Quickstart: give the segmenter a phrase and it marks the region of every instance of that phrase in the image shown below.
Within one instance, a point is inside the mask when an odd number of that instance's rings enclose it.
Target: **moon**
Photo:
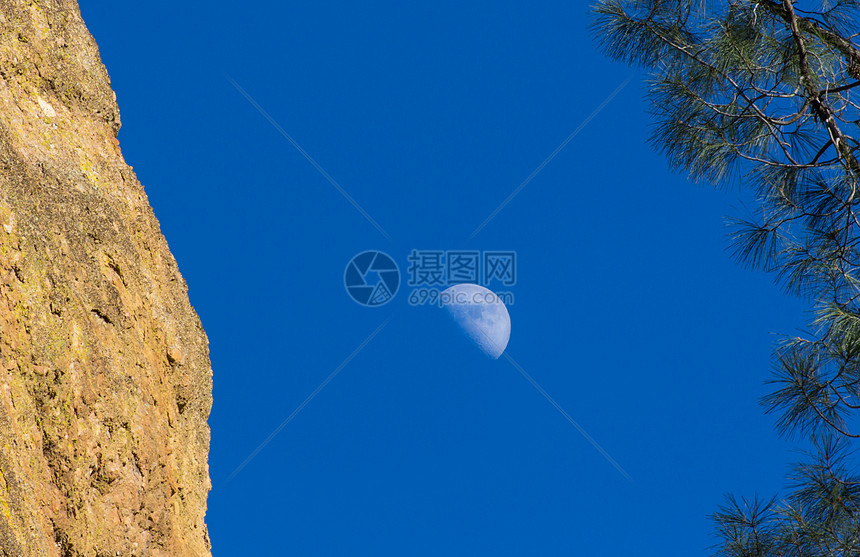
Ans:
[[[450,287],[440,294],[440,301],[442,305],[463,330],[478,346],[489,357],[496,359],[504,352],[510,338],[511,324],[510,317],[506,307],[496,294],[484,287],[474,284],[460,284]]]

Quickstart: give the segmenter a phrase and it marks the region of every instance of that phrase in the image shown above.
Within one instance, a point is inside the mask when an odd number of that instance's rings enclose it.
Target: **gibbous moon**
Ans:
[[[464,331],[478,346],[484,353],[496,360],[504,351],[510,338],[511,324],[510,317],[505,305],[492,290],[474,284],[461,284],[449,287],[439,295],[441,304]]]

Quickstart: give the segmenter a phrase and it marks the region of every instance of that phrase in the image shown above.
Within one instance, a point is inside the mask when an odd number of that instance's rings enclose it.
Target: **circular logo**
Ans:
[[[373,250],[369,250],[358,254],[347,265],[344,275],[344,284],[349,295],[359,304],[371,307],[384,305],[392,299],[398,290],[400,282],[400,273],[395,261],[385,253]]]

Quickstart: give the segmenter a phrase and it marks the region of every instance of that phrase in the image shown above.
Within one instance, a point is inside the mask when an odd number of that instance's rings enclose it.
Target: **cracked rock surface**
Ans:
[[[204,519],[210,484],[207,465],[212,382],[207,339],[188,298],[187,289],[140,183],[122,157],[116,137],[121,121],[109,78],[74,0],[0,0],[0,556],[209,556],[211,550]]]

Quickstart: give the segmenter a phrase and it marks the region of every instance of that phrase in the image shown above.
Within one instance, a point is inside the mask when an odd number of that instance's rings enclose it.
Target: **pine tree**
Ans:
[[[739,184],[756,198],[754,219],[733,219],[732,246],[740,263],[771,272],[788,293],[802,296],[810,302],[814,317],[808,335],[788,337],[774,349],[773,391],[763,401],[766,411],[775,414],[778,433],[812,440],[809,458],[794,467],[791,492],[778,501],[731,499],[713,515],[719,540],[716,554],[730,556],[860,555],[860,477],[852,471],[850,450],[860,436],[860,174],[860,45],[860,0],[826,0],[813,6],[789,0],[603,0],[594,7],[593,33],[608,57],[645,68],[649,73],[648,93],[656,126],[651,141],[675,169],[687,171],[691,179],[716,184]]]

